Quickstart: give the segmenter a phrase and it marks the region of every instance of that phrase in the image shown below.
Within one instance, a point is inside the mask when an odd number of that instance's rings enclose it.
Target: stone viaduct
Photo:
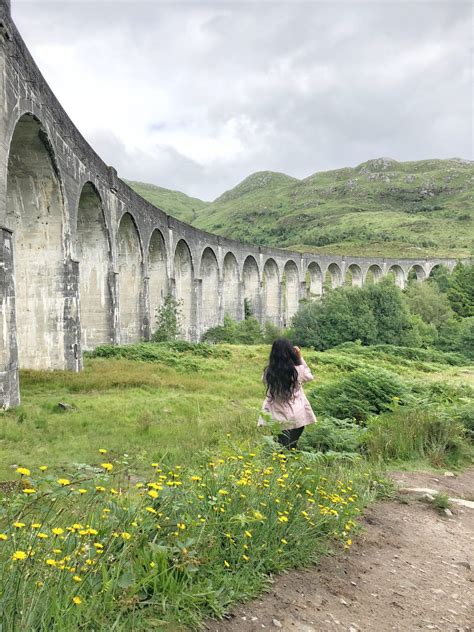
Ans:
[[[182,302],[182,337],[197,341],[205,330],[222,322],[225,312],[237,319],[244,319],[244,303],[247,298],[258,320],[286,326],[295,312],[301,299],[320,296],[325,282],[334,287],[349,282],[358,286],[392,272],[399,286],[403,287],[411,270],[422,280],[438,265],[455,266],[455,260],[404,260],[312,255],[280,249],[255,247],[203,232],[177,220],[145,201],[118,178],[114,168],[106,165],[81,136],[42,77],[11,19],[9,1],[0,0],[0,347],[0,400],[4,408],[19,403],[18,368],[80,370],[83,351],[105,343],[128,343],[150,339],[156,310],[169,291]]]

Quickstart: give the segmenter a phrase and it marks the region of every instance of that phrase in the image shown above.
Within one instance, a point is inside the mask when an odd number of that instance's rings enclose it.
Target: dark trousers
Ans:
[[[303,426],[297,428],[284,430],[278,435],[277,439],[280,444],[284,447],[288,449],[296,449],[298,441],[305,427]]]

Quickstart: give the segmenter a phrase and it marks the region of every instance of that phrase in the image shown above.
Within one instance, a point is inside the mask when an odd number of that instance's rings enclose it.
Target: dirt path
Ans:
[[[378,632],[392,631],[439,630],[446,632],[474,632],[474,509],[453,506],[451,517],[439,514],[431,505],[408,493],[401,496],[402,500],[379,503],[367,510],[364,521],[364,532],[357,537],[351,551],[336,558],[326,556],[317,567],[304,571],[292,571],[277,578],[270,593],[257,600],[236,608],[229,619],[221,622],[208,622],[205,629],[211,632],[257,632],[266,631],[301,632],[363,631]],[[449,496],[474,500],[474,468],[456,477],[445,477],[441,474],[396,472],[392,475],[400,487],[427,488],[447,492]]]

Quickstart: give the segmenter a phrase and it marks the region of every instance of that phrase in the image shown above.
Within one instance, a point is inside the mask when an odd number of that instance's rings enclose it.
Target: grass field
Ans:
[[[305,431],[299,453],[281,453],[268,436],[271,429],[257,429],[256,421],[264,394],[260,376],[270,347],[166,343],[155,345],[146,343],[124,347],[104,347],[86,360],[83,373],[22,371],[21,376],[22,406],[2,413],[0,423],[0,626],[4,632],[92,629],[126,631],[164,630],[175,632],[197,626],[207,616],[221,617],[234,602],[255,596],[268,585],[268,574],[316,562],[322,554],[350,547],[358,529],[358,517],[366,504],[391,493],[391,485],[383,478],[383,469],[390,463],[458,468],[474,459],[467,429],[472,421],[473,372],[460,355],[383,346],[371,348],[350,344],[322,353],[307,350],[304,354],[317,379],[305,388],[321,422]],[[337,417],[338,410],[373,411],[357,423]]]

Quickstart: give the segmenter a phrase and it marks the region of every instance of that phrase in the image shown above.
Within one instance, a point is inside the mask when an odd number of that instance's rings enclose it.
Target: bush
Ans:
[[[358,425],[347,419],[343,420],[327,417],[321,417],[316,423],[306,427],[299,444],[303,450],[313,450],[323,452],[327,451],[352,453],[357,451],[360,447],[364,430]]]
[[[344,343],[338,347],[338,350],[345,351],[352,354],[354,352],[365,357],[391,359],[398,361],[402,358],[409,360],[414,360],[433,363],[445,364],[453,366],[462,366],[466,364],[466,357],[460,354],[444,352],[433,349],[427,349],[408,347],[403,347],[392,345],[374,345],[370,347],[362,347],[356,343]]]
[[[458,320],[453,318],[448,320],[439,327],[438,334],[435,344],[436,347],[444,351],[452,351],[461,353],[470,360],[474,359],[474,317],[469,317]]]
[[[171,294],[167,294],[161,306],[157,311],[156,320],[157,327],[152,336],[152,342],[162,342],[176,340],[180,332],[181,312],[181,301],[177,301]]]
[[[420,334],[414,327],[401,290],[396,287],[392,279],[386,278],[376,285],[367,285],[361,288],[343,287],[328,291],[321,301],[304,304],[293,318],[292,331],[295,344],[302,346],[311,346],[318,350],[325,350],[348,341],[360,340],[363,345],[382,343],[402,345],[421,344]]]
[[[224,342],[234,344],[259,344],[264,342],[264,335],[258,321],[252,316],[242,321],[238,322],[226,315],[224,318],[224,325],[211,328],[204,333],[202,337],[202,342],[206,342],[215,344]]]
[[[367,425],[368,430],[364,442],[369,457],[381,461],[429,459],[433,466],[439,467],[449,463],[456,465],[462,460],[466,450],[465,434],[462,424],[444,410],[429,408],[397,409],[390,415],[383,415],[378,418],[371,418]]]
[[[405,404],[411,400],[408,388],[396,374],[382,369],[361,368],[342,378],[335,383],[313,390],[310,394],[313,406],[318,412],[340,419],[354,419],[360,422],[364,422],[372,415],[390,410],[395,400]]]

